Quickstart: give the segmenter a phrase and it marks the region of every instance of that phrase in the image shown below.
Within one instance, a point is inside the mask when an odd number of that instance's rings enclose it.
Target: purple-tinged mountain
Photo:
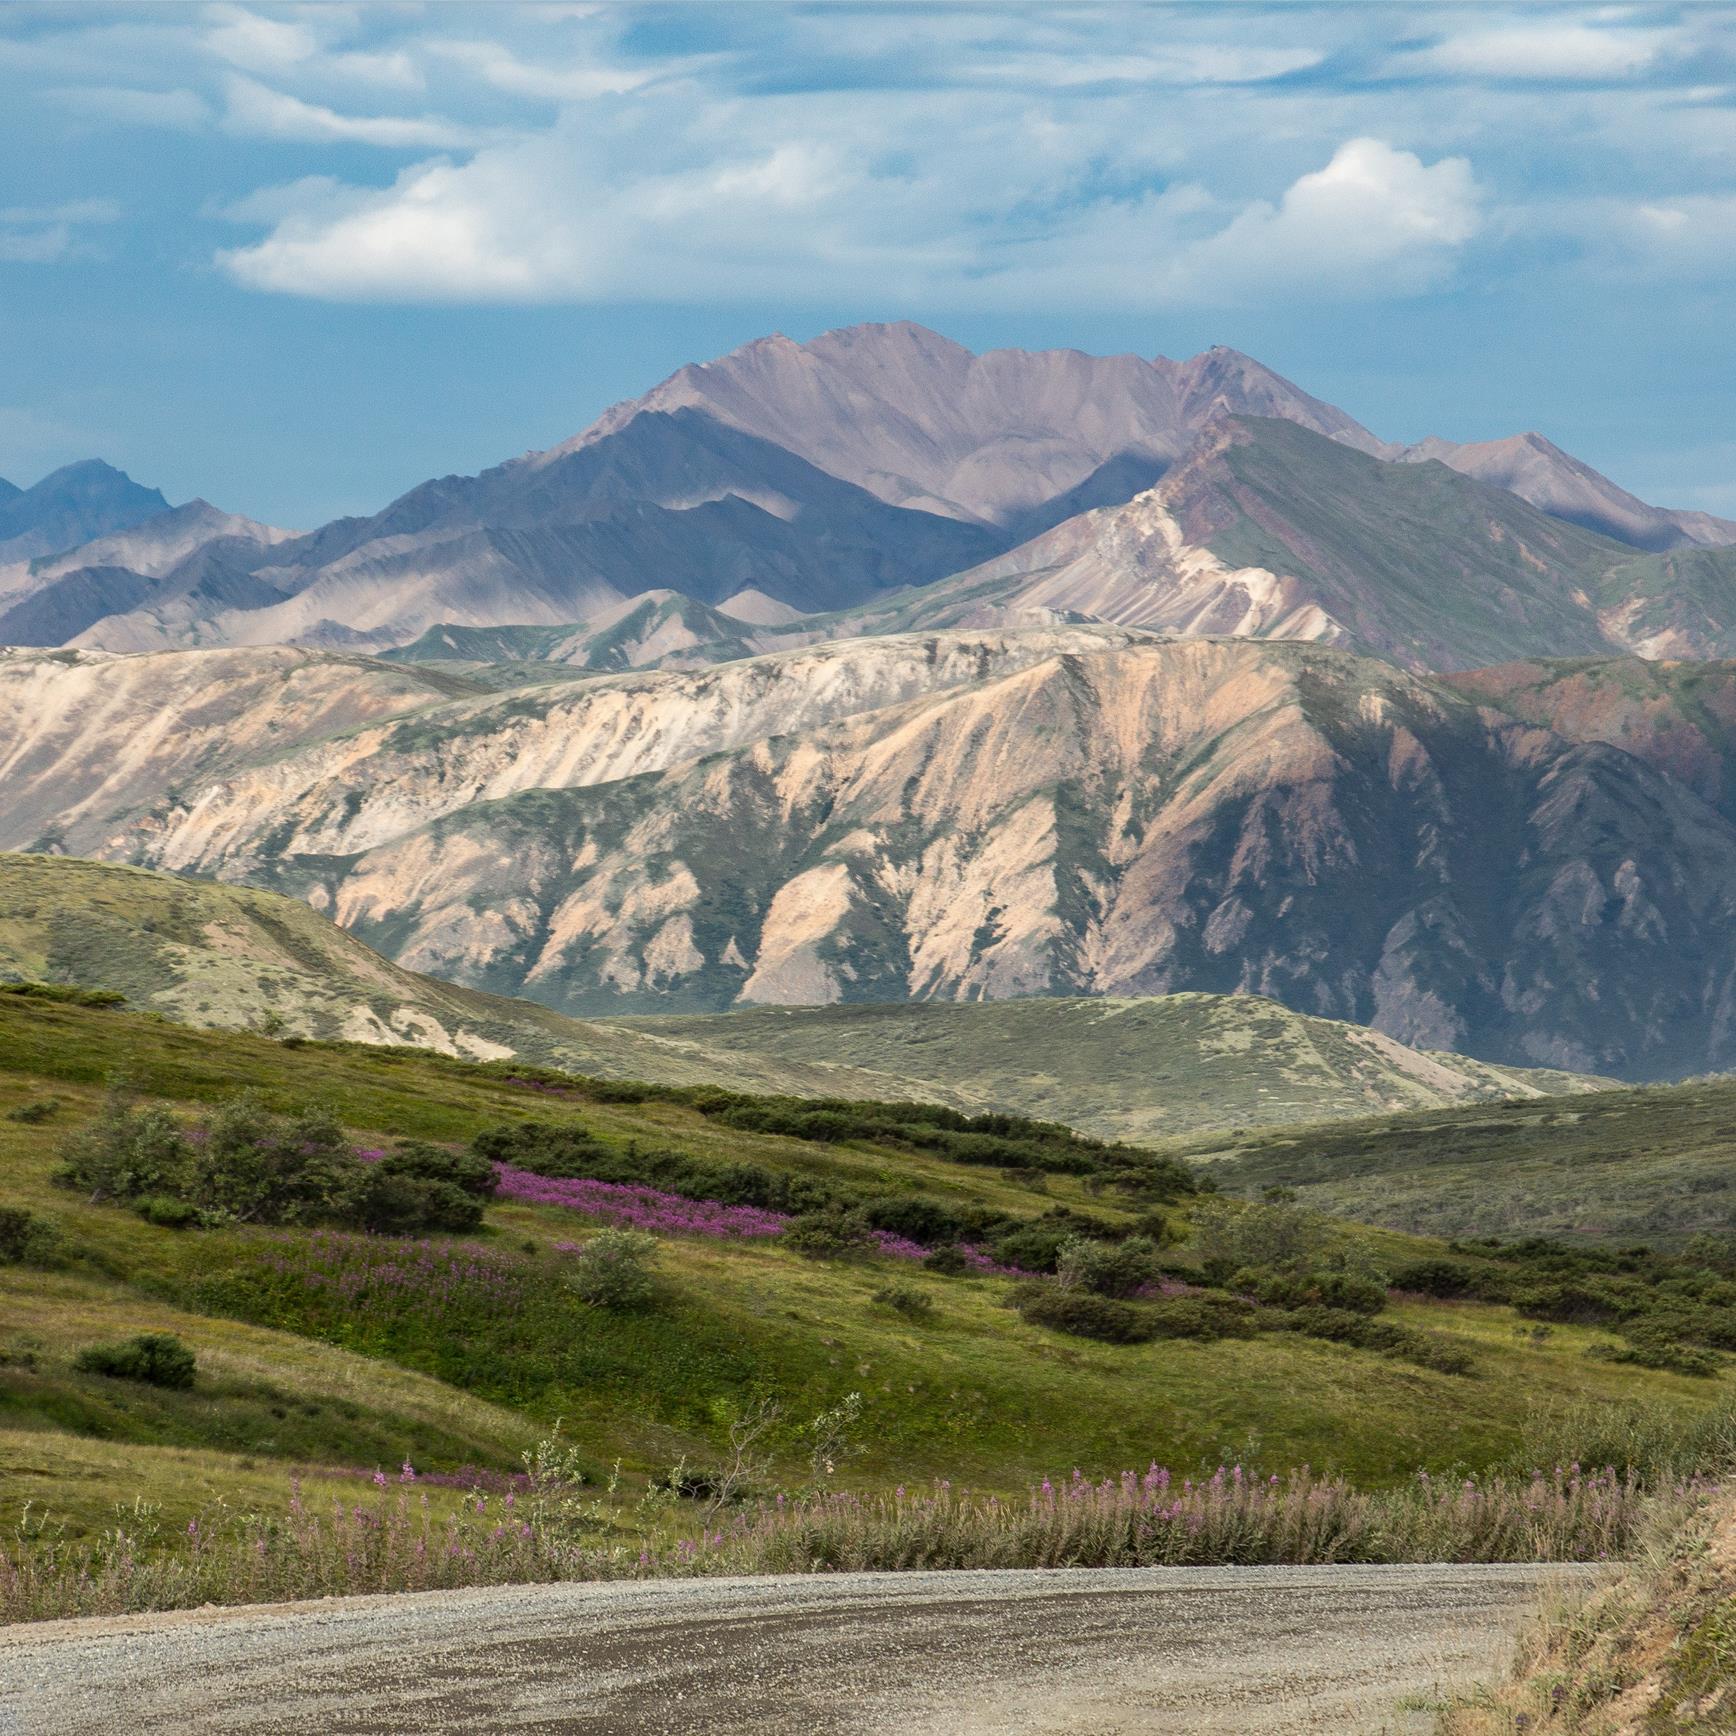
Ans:
[[[31,487],[0,496],[0,566],[50,555],[139,523],[168,509],[168,503],[160,491],[139,485],[124,473],[99,460],[87,460],[60,468]]]

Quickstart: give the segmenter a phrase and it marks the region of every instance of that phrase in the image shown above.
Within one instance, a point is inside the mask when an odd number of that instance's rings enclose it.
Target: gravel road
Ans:
[[[1589,1570],[1506,1567],[1376,1567],[876,1574],[487,1589],[46,1624],[0,1629],[0,1736],[247,1732],[257,1736],[377,1736],[535,1731],[545,1736],[880,1736],[1259,1736],[1427,1731],[1430,1720],[1400,1701],[1499,1670],[1513,1627],[1541,1585]]]

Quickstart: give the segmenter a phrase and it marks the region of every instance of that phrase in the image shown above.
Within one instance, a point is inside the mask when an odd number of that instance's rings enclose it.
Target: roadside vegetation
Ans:
[[[1696,1479],[1727,1439],[1735,1292],[1720,1244],[1653,1251],[1435,1243],[1330,1218],[1280,1191],[1250,1201],[1213,1192],[1171,1157],[1008,1116],[967,1116],[932,1105],[766,1098],[708,1087],[643,1086],[395,1051],[198,1031],[67,997],[0,996],[0,1519],[0,1603],[13,1617],[516,1578],[805,1567],[1399,1559],[1594,1559],[1628,1550],[1645,1510],[1702,1498]]]

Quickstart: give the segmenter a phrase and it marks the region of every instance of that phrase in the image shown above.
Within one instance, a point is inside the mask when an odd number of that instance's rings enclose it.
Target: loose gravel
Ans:
[[[1498,1672],[1521,1614],[1544,1585],[1596,1570],[1502,1565],[871,1574],[515,1587],[64,1622],[0,1629],[0,1736],[197,1733],[201,1736],[421,1736],[425,1733],[537,1732],[541,1736],[1190,1736],[1365,1736],[1430,1729],[1422,1704],[1443,1689]]]

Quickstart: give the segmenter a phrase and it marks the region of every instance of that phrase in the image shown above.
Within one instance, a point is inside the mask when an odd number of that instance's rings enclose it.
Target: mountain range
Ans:
[[[63,651],[15,652],[0,660],[0,779],[9,794],[0,843],[111,858],[294,893],[407,968],[584,1016],[784,1004],[1202,992],[1260,994],[1301,1012],[1359,1022],[1409,1045],[1506,1063],[1639,1078],[1721,1068],[1736,1054],[1736,767],[1736,665],[1585,661],[1424,676],[1326,646],[1197,639],[1086,625],[855,638],[698,670],[585,676],[493,690],[432,668],[287,647],[125,656]]]
[[[912,325],[763,341],[679,373],[559,447],[415,488],[376,515],[293,534],[194,501],[177,508],[104,466],[78,466],[0,500],[14,558],[0,569],[0,641],[34,646],[0,654],[0,846],[101,858],[293,894],[406,969],[586,1019],[763,1007],[1242,994],[1488,1064],[1651,1079],[1736,1061],[1736,523],[1648,506],[1541,438],[1396,447],[1243,355],[1217,348],[1186,361],[966,349]]]
[[[1219,347],[1182,362],[1066,351],[970,351],[916,325],[850,327],[803,344],[773,336],[677,374],[564,443],[482,472],[424,482],[374,515],[291,536],[192,502],[155,544],[111,537],[167,507],[104,466],[76,466],[0,506],[0,642],[129,650],[285,643],[380,651],[470,629],[555,628],[566,660],[597,668],[732,656],[852,632],[1087,619],[1189,632],[1323,639],[1421,667],[1470,667],[1496,656],[1636,649],[1645,654],[1716,655],[1736,650],[1727,605],[1736,522],[1648,506],[1534,433],[1485,443],[1392,445],[1245,355]],[[118,503],[76,519],[49,506],[101,481]],[[570,653],[597,631],[611,635],[600,650]]]

